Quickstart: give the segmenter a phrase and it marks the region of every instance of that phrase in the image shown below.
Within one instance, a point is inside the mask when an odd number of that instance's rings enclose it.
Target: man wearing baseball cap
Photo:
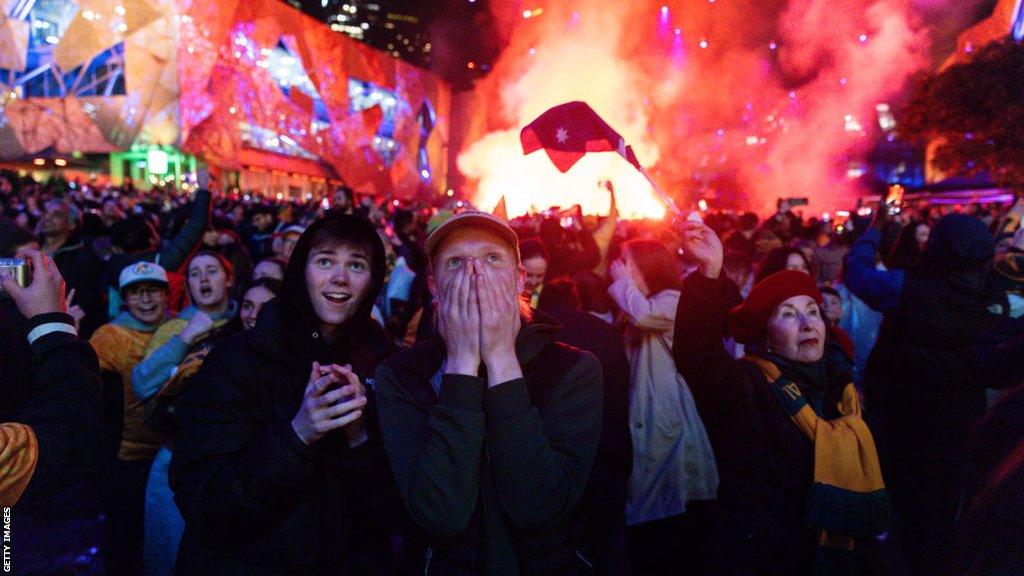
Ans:
[[[591,562],[593,555],[581,537],[581,503],[598,445],[602,416],[602,376],[599,362],[590,354],[554,342],[556,327],[531,318],[529,307],[519,299],[525,280],[515,233],[504,220],[483,212],[469,211],[450,218],[433,231],[424,245],[431,269],[430,283],[439,335],[391,358],[379,368],[376,379],[383,436],[397,484],[413,521],[424,531],[427,548],[422,555],[423,568],[445,573],[488,574],[572,574]]]
[[[145,488],[150,465],[163,440],[160,434],[146,425],[143,418],[144,405],[132,390],[132,370],[142,359],[153,334],[165,322],[168,300],[168,281],[166,271],[157,264],[141,261],[124,267],[120,275],[119,286],[123,309],[113,321],[100,327],[89,340],[98,355],[104,386],[106,439],[109,457],[102,465],[102,485],[106,517],[107,543],[107,559],[112,573],[142,573],[142,541]]]

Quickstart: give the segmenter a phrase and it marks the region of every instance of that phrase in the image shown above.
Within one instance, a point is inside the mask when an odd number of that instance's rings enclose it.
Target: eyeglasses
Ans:
[[[157,297],[164,293],[166,289],[160,286],[146,286],[144,287],[134,287],[130,288],[125,291],[125,297],[128,299],[132,299],[137,300],[142,298],[147,295],[153,298]]]

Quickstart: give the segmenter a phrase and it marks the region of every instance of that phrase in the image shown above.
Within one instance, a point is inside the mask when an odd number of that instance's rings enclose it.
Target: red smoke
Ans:
[[[476,203],[486,210],[505,195],[511,216],[555,204],[566,206],[579,202],[590,214],[607,211],[608,198],[597,182],[610,178],[619,190],[620,209],[626,216],[661,216],[663,208],[640,175],[616,154],[591,154],[566,174],[559,174],[543,155],[523,156],[518,144],[518,130],[552,105],[584,99],[633,145],[639,158],[683,207],[702,196],[712,197],[711,205],[730,204],[763,212],[773,209],[777,197],[808,196],[815,212],[849,207],[858,193],[858,180],[848,177],[849,162],[859,160],[878,139],[877,105],[900,93],[909,75],[932,65],[929,32],[920,10],[938,11],[939,0],[629,0],[537,0],[533,2],[496,2],[498,20],[506,24],[510,42],[491,75],[478,86],[476,123],[457,163],[476,191]]]

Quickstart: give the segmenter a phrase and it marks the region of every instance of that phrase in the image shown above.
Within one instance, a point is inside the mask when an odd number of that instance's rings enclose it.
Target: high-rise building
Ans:
[[[422,3],[381,0],[303,0],[304,8],[307,12],[325,21],[332,29],[418,66],[430,69],[432,62],[432,45],[422,9]]]

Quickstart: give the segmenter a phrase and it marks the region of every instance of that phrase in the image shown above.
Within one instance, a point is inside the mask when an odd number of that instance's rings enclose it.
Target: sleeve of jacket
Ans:
[[[289,421],[268,427],[260,418],[260,412],[252,393],[246,389],[244,379],[221,356],[222,348],[213,350],[185,390],[179,409],[180,426],[169,474],[176,502],[187,522],[204,535],[228,539],[252,533],[255,527],[275,524],[281,512],[303,497],[314,475],[313,451],[296,436]]]
[[[157,394],[163,386],[167,382],[173,377],[175,371],[187,354],[188,346],[179,336],[175,335],[154,351],[132,369],[132,388],[138,398],[145,401]]]
[[[669,305],[656,298],[646,298],[629,278],[623,278],[611,284],[608,289],[608,293],[622,310],[629,314],[635,324],[639,329],[652,332],[667,332],[673,329],[672,313],[677,309],[674,300],[666,311],[665,306]]]
[[[203,189],[198,191],[193,201],[187,222],[178,234],[166,244],[159,254],[158,263],[167,270],[175,270],[181,266],[200,240],[208,224],[212,197],[208,190]]]
[[[489,389],[486,394],[487,447],[495,473],[499,499],[512,524],[522,530],[536,530],[554,525],[566,517],[578,504],[586,487],[599,442],[603,413],[603,386],[601,365],[591,354],[583,352],[577,363],[555,382],[551,397],[547,400],[543,417],[531,403],[524,378],[510,381]]]
[[[750,392],[751,380],[738,361],[726,352],[723,342],[726,332],[726,319],[728,311],[742,301],[735,283],[723,276],[718,279],[709,279],[697,272],[686,278],[676,313],[673,349],[673,356],[677,370],[683,376],[691,390],[705,418],[707,409],[731,404]]]
[[[39,457],[33,479],[23,497],[23,501],[52,495],[71,484],[89,477],[91,468],[99,458],[101,442],[101,391],[100,372],[95,352],[89,343],[68,332],[54,331],[36,339],[31,345],[35,383],[32,399],[18,414],[18,421],[31,427],[38,441]],[[40,314],[29,321],[29,330],[47,324],[60,322],[73,325],[72,317],[62,313]]]
[[[465,532],[475,511],[480,491],[480,475],[484,436],[483,394],[487,383],[479,377],[448,375],[443,377],[437,404],[426,410],[400,381],[398,374],[386,363],[378,369],[376,380],[382,433],[399,490],[412,520],[435,537],[454,538]]]
[[[876,269],[876,258],[882,234],[877,230],[872,228],[867,231],[853,246],[845,258],[843,270],[843,283],[857,296],[873,309],[882,313],[894,310],[898,304],[904,280],[904,272],[900,270],[891,271]]]

